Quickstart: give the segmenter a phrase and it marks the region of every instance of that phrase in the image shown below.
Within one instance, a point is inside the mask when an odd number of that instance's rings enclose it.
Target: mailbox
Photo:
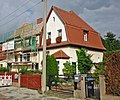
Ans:
[[[15,74],[14,77],[14,79],[18,79],[19,75],[17,74]]]
[[[74,75],[74,82],[79,82],[81,78],[80,79],[80,75]]]

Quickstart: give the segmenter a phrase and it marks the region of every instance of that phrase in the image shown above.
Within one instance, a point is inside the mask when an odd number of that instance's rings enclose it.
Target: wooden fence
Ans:
[[[40,89],[41,91],[41,75],[29,75],[21,74],[20,77],[20,87],[24,87],[32,89]]]

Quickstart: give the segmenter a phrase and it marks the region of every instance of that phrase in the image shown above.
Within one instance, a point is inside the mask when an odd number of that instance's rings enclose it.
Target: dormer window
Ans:
[[[87,42],[88,40],[88,31],[84,31],[84,41]]]
[[[58,32],[58,37],[60,37],[61,36],[62,38],[62,29],[59,29]]]
[[[53,22],[55,22],[55,17],[53,17]]]
[[[51,39],[51,32],[48,32],[48,39]]]

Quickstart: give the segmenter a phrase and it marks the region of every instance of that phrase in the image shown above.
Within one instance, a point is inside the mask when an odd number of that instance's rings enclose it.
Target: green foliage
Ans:
[[[42,71],[40,70],[34,70],[36,71],[32,70],[28,70],[28,67],[22,67],[20,71],[19,72],[19,73],[32,75],[33,74],[42,74]]]
[[[81,74],[87,74],[90,70],[93,65],[93,64],[90,58],[91,58],[91,55],[87,54],[86,55],[86,50],[84,48],[80,48],[82,49],[76,51],[77,55],[78,65],[78,70],[79,70]]]
[[[47,55],[46,60],[46,82],[48,83],[49,76],[50,78],[51,76],[53,81],[54,80],[56,75],[57,77],[58,75],[58,64],[56,60],[53,55]]]
[[[105,68],[104,70],[105,65],[105,61],[101,62],[100,63],[96,65],[96,68],[93,74],[92,73],[92,77],[95,77],[95,81],[98,85],[99,81],[99,75],[104,75],[105,73]]]
[[[105,68],[105,62],[103,62],[105,61],[101,62],[97,65],[94,73],[98,76],[100,75],[104,75],[105,73],[104,66]]]
[[[0,67],[0,72],[9,72],[9,69],[5,67]]]
[[[63,72],[65,75],[69,76],[74,75],[75,71],[76,71],[74,66],[69,62],[67,60],[67,62],[62,65],[64,65]]]
[[[26,74],[28,70],[28,67],[22,67],[20,71],[19,72],[19,73],[24,74]]]
[[[116,39],[116,35],[111,32],[109,32],[103,37],[106,39],[101,38],[103,43],[103,44],[107,50],[107,52],[113,51],[120,50],[120,40],[118,39]]]

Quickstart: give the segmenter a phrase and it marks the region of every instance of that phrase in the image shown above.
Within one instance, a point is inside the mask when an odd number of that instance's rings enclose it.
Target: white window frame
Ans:
[[[48,32],[48,39],[51,39],[51,32]]]
[[[84,31],[84,41],[87,42],[88,40],[88,32],[86,31]]]
[[[53,17],[53,22],[55,22],[55,17]]]
[[[58,32],[58,37],[61,36],[62,38],[62,29],[59,29]]]

